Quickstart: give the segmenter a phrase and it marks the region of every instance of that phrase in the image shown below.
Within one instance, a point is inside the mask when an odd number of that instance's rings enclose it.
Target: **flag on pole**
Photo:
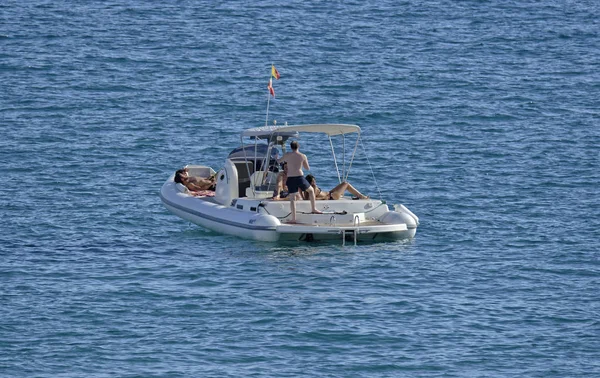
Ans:
[[[277,70],[274,65],[272,65],[271,76],[276,78],[277,80],[280,79],[280,75],[278,71]]]
[[[270,93],[274,98],[275,96],[275,94],[274,89],[272,85],[272,78],[269,79],[268,89]]]

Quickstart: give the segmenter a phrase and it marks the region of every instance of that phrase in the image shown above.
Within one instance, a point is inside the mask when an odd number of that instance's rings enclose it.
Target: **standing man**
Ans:
[[[292,218],[289,223],[296,223],[296,206],[295,202],[299,194],[300,189],[308,193],[313,214],[322,214],[322,212],[316,209],[316,205],[314,189],[313,189],[305,178],[302,168],[309,170],[310,169],[306,155],[299,152],[299,143],[296,141],[291,141],[290,146],[292,151],[287,153],[280,159],[278,161],[287,163],[287,175],[286,186],[288,187]]]

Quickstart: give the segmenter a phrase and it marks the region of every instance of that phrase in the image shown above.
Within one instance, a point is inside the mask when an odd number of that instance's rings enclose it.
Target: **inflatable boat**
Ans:
[[[233,150],[226,159],[222,168],[217,172],[210,167],[202,165],[188,165],[187,169],[189,176],[206,177],[216,174],[216,190],[199,193],[192,192],[180,183],[175,183],[175,174],[171,175],[161,188],[160,197],[165,207],[179,217],[202,227],[218,232],[261,241],[317,241],[338,240],[343,244],[364,242],[409,239],[414,237],[419,223],[419,218],[403,205],[396,205],[391,210],[384,199],[367,198],[361,199],[345,196],[339,199],[316,200],[317,209],[323,214],[312,214],[309,200],[296,201],[297,215],[295,223],[289,223],[291,212],[290,201],[273,199],[278,173],[281,168],[276,158],[286,151],[286,141],[297,138],[304,133],[316,133],[328,138],[339,183],[346,180],[357,150],[361,128],[356,125],[334,124],[312,124],[289,126],[267,126],[248,129],[241,133],[241,146]],[[357,137],[348,170],[340,174],[333,141],[337,137],[346,138],[351,133]]]

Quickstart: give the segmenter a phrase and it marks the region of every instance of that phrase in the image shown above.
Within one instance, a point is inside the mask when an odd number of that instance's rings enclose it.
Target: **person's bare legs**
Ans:
[[[369,197],[365,195],[364,195],[351,185],[350,183],[346,182],[344,183],[347,184],[347,185],[345,190],[349,192],[353,195],[361,199],[366,199]]]
[[[322,212],[316,209],[316,201],[314,189],[313,190],[312,186],[308,186],[310,187],[305,191],[308,192],[311,205],[311,210],[313,214],[322,214]]]
[[[291,220],[287,223],[297,223],[296,218],[296,203],[295,205],[296,198],[298,195],[298,193],[291,193],[289,194],[291,213]]]
[[[275,200],[279,200],[280,198],[280,194],[283,189],[283,185],[281,181],[278,176],[276,187],[276,188],[273,193],[273,199]]]
[[[342,182],[335,187],[329,192],[331,197],[335,200],[336,200],[340,199],[344,194],[346,190],[355,196],[361,198],[359,199],[364,199],[368,198],[368,197],[362,194],[349,183],[347,182]]]

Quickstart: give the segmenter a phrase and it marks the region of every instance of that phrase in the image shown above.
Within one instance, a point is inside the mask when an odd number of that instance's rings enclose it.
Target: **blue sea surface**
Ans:
[[[6,0],[0,4],[0,377],[596,377],[600,374],[600,4],[595,1],[512,0],[215,2],[80,1]],[[378,244],[262,243],[214,233],[179,219],[164,209],[157,193],[172,171],[190,163],[221,167],[228,152],[237,146],[242,129],[264,125],[271,63],[282,73],[269,106],[269,123],[354,123],[360,125],[375,181],[366,163],[354,165],[349,179],[361,192],[408,206],[422,221],[414,240]],[[336,179],[321,158],[323,144],[301,141],[322,188],[332,187]]]

